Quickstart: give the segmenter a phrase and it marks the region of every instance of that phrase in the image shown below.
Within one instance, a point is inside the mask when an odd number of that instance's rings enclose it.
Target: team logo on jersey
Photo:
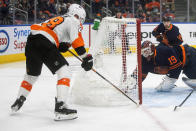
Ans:
[[[4,30],[0,30],[0,53],[2,53],[6,51],[9,45],[9,39],[10,41],[8,33]]]

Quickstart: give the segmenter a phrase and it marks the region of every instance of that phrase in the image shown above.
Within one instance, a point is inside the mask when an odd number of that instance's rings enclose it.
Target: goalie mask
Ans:
[[[144,56],[146,58],[150,59],[152,55],[153,56],[154,55],[155,45],[150,41],[145,41],[142,43],[141,52],[142,56]]]
[[[68,14],[69,15],[73,15],[71,16],[77,15],[78,17],[78,18],[82,24],[85,22],[86,13],[83,7],[77,4],[71,4],[69,8],[68,9],[67,15]]]

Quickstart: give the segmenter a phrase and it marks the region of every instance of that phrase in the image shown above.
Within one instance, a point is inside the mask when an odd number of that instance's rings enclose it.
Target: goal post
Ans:
[[[121,90],[126,93],[129,97],[136,101],[138,104],[142,104],[142,83],[141,60],[141,24],[139,19],[131,18],[118,19],[111,17],[106,17],[102,19],[100,25],[99,30],[94,32],[94,38],[92,39],[91,46],[88,52],[93,55],[94,61],[94,68],[101,74],[117,86]],[[125,97],[109,84],[93,72],[80,72],[82,73],[78,73],[76,77],[75,75],[77,81],[73,82],[72,93],[73,103],[85,105],[101,106],[116,105],[126,105],[131,103],[130,100]],[[136,68],[137,72],[136,79],[132,80],[131,75]]]
[[[136,19],[136,25],[137,39],[137,54],[138,68],[137,66],[138,70],[138,94],[139,104],[142,104],[142,68],[141,53],[141,40],[142,42],[141,37],[141,21],[138,19]]]

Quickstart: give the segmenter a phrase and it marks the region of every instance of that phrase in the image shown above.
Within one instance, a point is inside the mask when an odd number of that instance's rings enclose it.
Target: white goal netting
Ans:
[[[140,38],[136,36],[140,33],[140,23],[138,24],[136,19],[118,19],[111,17],[107,17],[102,20],[100,25],[99,30],[94,32],[94,38],[92,41],[92,45],[88,51],[93,55],[94,61],[94,69],[108,80],[115,85],[124,92],[130,97],[140,104],[141,100],[141,95],[139,90],[139,86],[138,81],[139,83],[138,75],[136,75],[136,79],[132,79],[131,76],[132,72],[137,68],[138,71],[138,54],[140,50],[138,52],[138,42]],[[97,106],[124,105],[131,104],[132,102],[110,84],[94,72],[92,71],[87,72],[81,71],[75,76],[77,81],[73,82],[72,93],[72,99],[73,103],[77,104]]]

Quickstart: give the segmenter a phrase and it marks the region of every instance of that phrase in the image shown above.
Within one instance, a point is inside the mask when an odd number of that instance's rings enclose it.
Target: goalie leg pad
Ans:
[[[172,90],[172,89],[176,87],[175,83],[177,80],[178,79],[167,77],[169,76],[165,76],[163,79],[163,80],[155,89],[156,91],[161,92],[168,92]]]
[[[190,79],[186,77],[182,77],[182,80],[185,84],[194,89],[196,89],[196,79]]]

